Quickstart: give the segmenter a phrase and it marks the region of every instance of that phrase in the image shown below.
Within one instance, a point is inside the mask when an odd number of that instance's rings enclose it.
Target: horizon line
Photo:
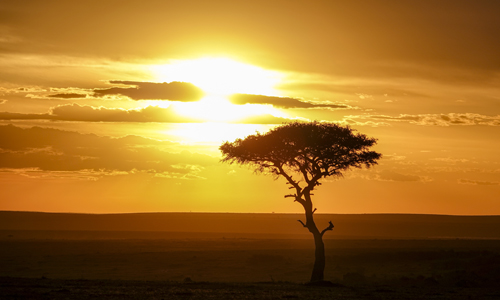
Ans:
[[[92,215],[120,215],[143,214],[250,214],[273,215],[302,215],[305,213],[279,212],[215,212],[193,211],[154,211],[146,212],[148,211],[134,212],[111,212],[103,213],[81,212],[62,212],[40,211],[32,211],[10,210],[0,210],[0,213],[6,212],[19,213],[29,213],[52,214],[69,214]],[[315,215],[412,215],[435,216],[467,217],[500,217],[500,215],[485,215],[481,214],[473,215],[450,214],[440,213],[392,213],[389,212],[385,213],[315,213]]]

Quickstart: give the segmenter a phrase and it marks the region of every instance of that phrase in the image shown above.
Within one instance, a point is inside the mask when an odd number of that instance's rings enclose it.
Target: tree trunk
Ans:
[[[311,233],[313,234],[315,246],[315,260],[311,277],[310,282],[319,282],[324,280],[325,258],[325,249],[322,235],[318,229],[315,223],[313,218],[312,203],[308,201],[312,205],[305,205],[306,222],[306,226]]]
[[[324,280],[325,258],[325,250],[324,243],[321,235],[318,230],[318,232],[317,233],[313,233],[314,237],[315,247],[315,260],[312,273],[310,282],[319,282]]]

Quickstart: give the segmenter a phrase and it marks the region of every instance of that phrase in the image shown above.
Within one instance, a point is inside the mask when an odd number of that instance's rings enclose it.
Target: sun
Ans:
[[[203,90],[206,96],[198,102],[174,102],[155,104],[163,107],[172,105],[177,114],[204,122],[233,122],[254,116],[263,115],[270,115],[278,117],[286,117],[286,114],[270,105],[259,105],[255,104],[237,105],[233,104],[228,100],[228,96],[235,93],[254,94],[273,96],[280,96],[279,91],[274,87],[283,80],[283,75],[276,71],[272,71],[226,58],[203,58],[188,60],[172,60],[165,64],[152,66],[151,70],[157,81],[168,82],[177,81],[190,82]]]
[[[279,95],[279,92],[273,88],[282,80],[283,76],[280,72],[266,70],[262,68],[230,59],[219,57],[211,57],[188,60],[171,60],[168,64],[156,65],[151,67],[152,74],[157,80],[166,82],[179,81],[190,82],[204,90],[208,96],[227,96],[236,93],[261,94],[264,95]]]

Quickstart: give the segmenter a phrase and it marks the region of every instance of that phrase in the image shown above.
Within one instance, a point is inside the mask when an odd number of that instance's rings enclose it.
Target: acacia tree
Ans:
[[[253,166],[256,172],[274,175],[276,179],[280,177],[285,178],[293,193],[284,196],[286,198],[290,197],[303,206],[305,213],[306,221],[297,220],[313,234],[315,245],[315,261],[310,281],[319,282],[324,280],[325,254],[323,235],[335,227],[331,221],[327,227],[320,231],[314,221],[313,215],[315,211],[311,197],[314,189],[321,184],[320,180],[326,177],[337,177],[342,176],[343,172],[352,168],[369,167],[376,164],[381,154],[374,151],[369,151],[370,147],[376,144],[376,139],[367,136],[356,132],[348,126],[342,126],[331,123],[309,122],[293,122],[276,127],[264,134],[259,133],[248,136],[244,139],[237,139],[233,142],[225,142],[220,147],[223,156],[222,162],[234,163]]]

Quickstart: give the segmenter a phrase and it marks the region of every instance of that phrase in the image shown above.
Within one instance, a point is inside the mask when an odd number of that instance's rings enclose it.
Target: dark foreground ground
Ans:
[[[186,283],[154,281],[104,280],[73,280],[26,278],[15,278],[1,277],[0,282],[1,299],[459,299],[499,299],[500,293],[498,289],[492,288],[451,287],[445,288],[437,286],[423,286],[419,284],[406,286],[336,286],[309,286],[293,283],[219,283],[197,282]]]
[[[51,232],[0,231],[0,299],[500,299],[500,240],[458,239],[431,239],[409,240],[402,239],[326,240],[327,266],[324,277],[333,284],[324,286],[306,286],[313,263],[313,242],[309,239],[273,239],[269,238],[207,235],[178,235],[162,236],[142,234],[140,239],[136,233],[127,237],[127,233]]]

